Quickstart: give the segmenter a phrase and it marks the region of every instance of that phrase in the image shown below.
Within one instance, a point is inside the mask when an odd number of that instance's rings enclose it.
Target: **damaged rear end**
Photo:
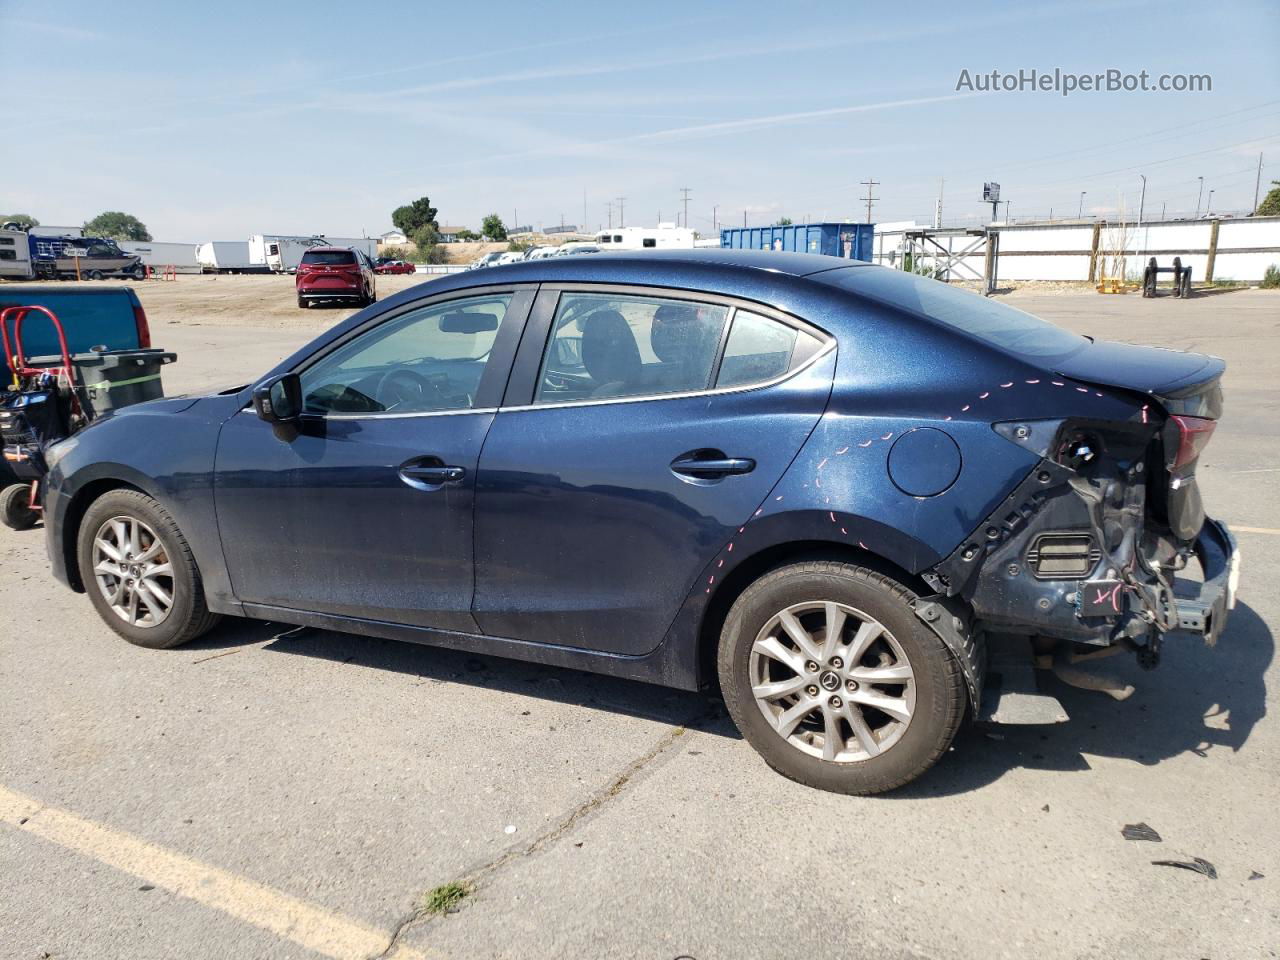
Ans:
[[[1182,629],[1215,643],[1234,604],[1240,554],[1226,526],[1205,516],[1196,476],[1198,462],[1221,417],[1223,362],[1216,358],[1125,344],[1094,343],[1056,365],[1053,373],[1067,382],[1122,400],[1123,416],[1091,417],[1085,407],[1069,408],[1062,417],[992,424],[998,434],[1041,457],[1036,467],[972,535],[925,576],[940,593],[965,600],[996,651],[1000,635],[1031,637],[1040,666],[1054,665],[1067,682],[1099,688],[1121,699],[1133,690],[1078,675],[1070,665],[1079,660],[1124,650],[1134,651],[1143,667],[1157,666],[1166,634]],[[1179,578],[1199,565],[1200,579]]]

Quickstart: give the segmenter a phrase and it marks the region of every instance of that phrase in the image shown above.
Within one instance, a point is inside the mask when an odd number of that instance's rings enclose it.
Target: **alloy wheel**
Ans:
[[[878,620],[844,603],[812,601],[791,605],[770,618],[758,634],[750,651],[749,676],[755,703],[777,734],[802,752],[832,762],[855,762],[869,760],[892,748],[907,730],[915,707],[915,675],[901,645]]]
[[[173,606],[176,587],[173,568],[164,545],[151,527],[135,517],[117,516],[105,521],[96,533],[93,543],[93,572],[98,588],[115,614],[131,626],[146,628],[158,626],[169,616]]]

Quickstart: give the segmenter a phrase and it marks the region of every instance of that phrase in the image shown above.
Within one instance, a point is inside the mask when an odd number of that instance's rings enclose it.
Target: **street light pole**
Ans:
[[[1205,216],[1212,216],[1212,199],[1215,191],[1211,188],[1209,192],[1208,200],[1206,205]]]
[[[1083,215],[1083,201],[1088,191],[1081,191],[1079,201],[1078,211],[1078,215],[1077,219],[1082,219]]]
[[[1139,174],[1142,184],[1138,216],[1138,231],[1141,232],[1142,228],[1145,198],[1145,193],[1147,180],[1146,176]],[[1145,238],[1141,242],[1140,255],[1145,252]]]

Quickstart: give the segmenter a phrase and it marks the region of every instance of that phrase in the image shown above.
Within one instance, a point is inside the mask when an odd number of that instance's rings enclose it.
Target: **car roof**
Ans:
[[[305,252],[353,252],[353,248],[349,247],[329,246],[315,246],[307,248]]]
[[[652,282],[654,278],[645,276],[657,268],[678,283],[677,274],[685,272],[703,273],[720,267],[728,273],[751,271],[801,278],[826,271],[871,265],[864,262],[822,255],[718,248],[696,248],[687,250],[606,251],[589,258],[550,258],[554,263],[526,262],[505,265],[486,275],[485,283],[491,283],[496,278],[537,281],[643,282],[642,277]],[[467,284],[481,282],[478,277]]]

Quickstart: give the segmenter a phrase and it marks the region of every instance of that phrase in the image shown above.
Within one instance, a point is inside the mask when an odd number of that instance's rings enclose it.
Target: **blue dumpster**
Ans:
[[[818,254],[871,262],[873,254],[874,224],[865,223],[812,223],[812,224],[721,229],[721,248],[787,251]]]

